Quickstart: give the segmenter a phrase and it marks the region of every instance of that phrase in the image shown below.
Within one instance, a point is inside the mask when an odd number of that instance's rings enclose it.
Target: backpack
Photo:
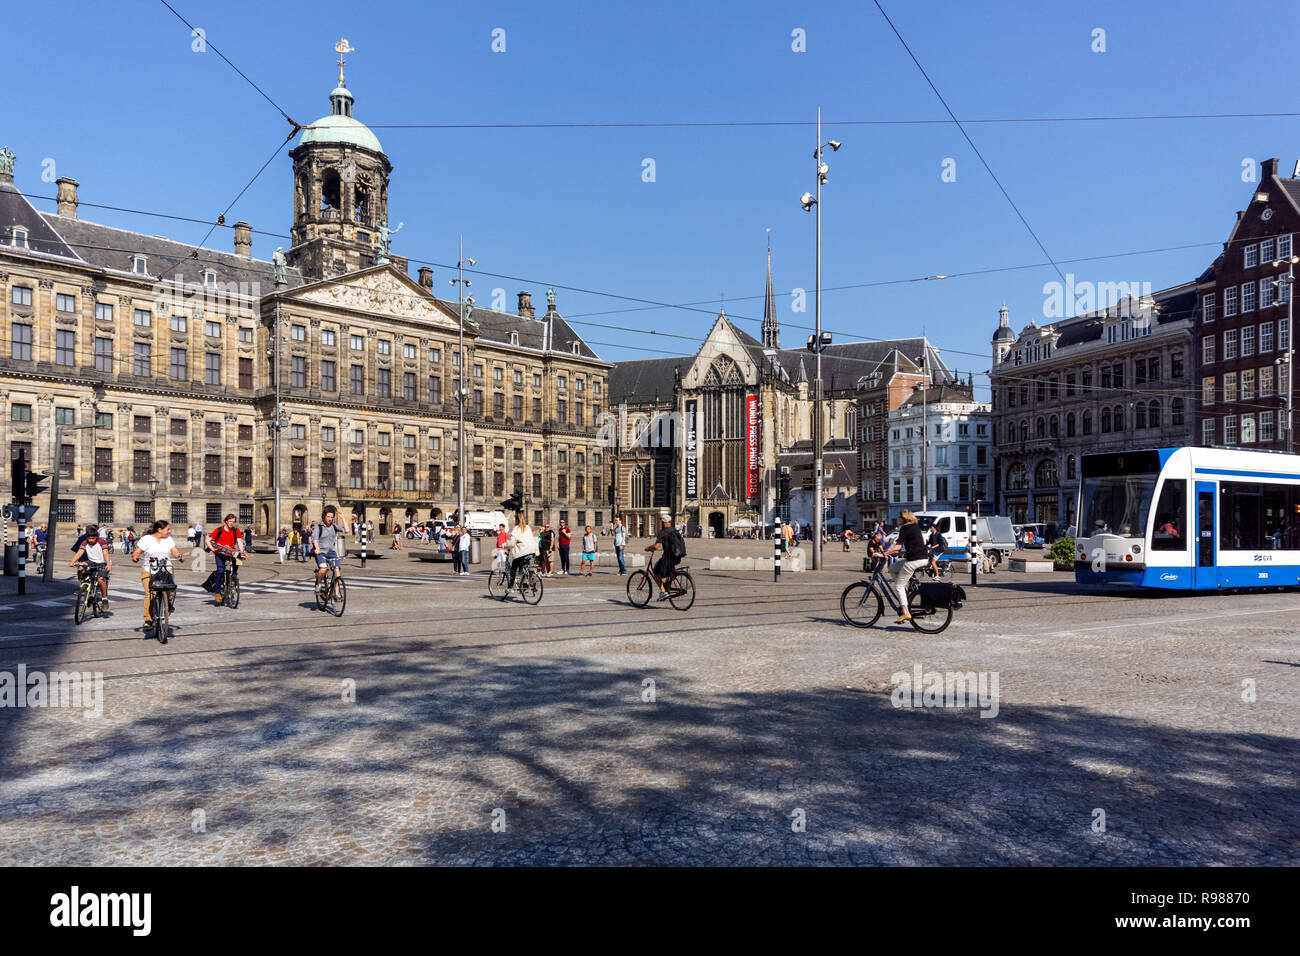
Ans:
[[[680,532],[673,528],[669,537],[669,543],[671,550],[671,555],[674,561],[678,561],[686,557],[686,549],[684,541]]]

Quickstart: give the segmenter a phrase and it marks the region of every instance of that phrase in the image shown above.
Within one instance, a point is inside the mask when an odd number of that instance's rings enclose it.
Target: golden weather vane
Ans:
[[[345,38],[341,38],[334,46],[335,51],[339,54],[338,67],[339,65],[339,76],[338,85],[341,87],[345,86],[344,73],[344,68],[345,64],[344,55],[356,51]]]

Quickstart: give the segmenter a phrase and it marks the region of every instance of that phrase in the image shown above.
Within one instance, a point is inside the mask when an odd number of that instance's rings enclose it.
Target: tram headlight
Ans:
[[[1133,554],[1140,554],[1142,549],[1141,546],[1142,545],[1134,544],[1131,549]]]

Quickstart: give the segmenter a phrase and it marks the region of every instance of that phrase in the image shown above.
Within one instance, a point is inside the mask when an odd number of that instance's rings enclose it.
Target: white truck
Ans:
[[[499,525],[506,525],[508,531],[509,527],[504,511],[470,511],[465,514],[465,525],[473,536],[495,535]]]
[[[1001,564],[1016,548],[1014,531],[1010,519],[1002,516],[981,516],[977,519],[965,512],[946,511],[918,514],[918,524],[927,534],[930,526],[936,526],[947,542],[949,558],[963,559],[969,543],[971,522],[977,521],[976,535],[979,539],[985,552],[994,566]]]

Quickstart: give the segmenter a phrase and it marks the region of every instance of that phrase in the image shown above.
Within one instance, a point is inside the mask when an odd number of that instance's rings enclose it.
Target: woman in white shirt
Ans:
[[[170,533],[170,522],[164,519],[157,519],[148,532],[138,540],[132,556],[133,561],[139,563],[142,556],[167,562],[172,558],[180,559],[180,554],[175,542]],[[151,612],[152,595],[149,588],[150,572],[148,561],[142,567],[142,581],[145,591],[144,613],[145,631],[151,630],[153,624]],[[169,611],[171,611],[175,591],[168,593]]]
[[[512,530],[507,541],[507,551],[510,562],[509,576],[507,592],[514,587],[517,572],[538,553],[538,545],[536,536],[525,520],[524,512],[517,512],[515,526]]]

